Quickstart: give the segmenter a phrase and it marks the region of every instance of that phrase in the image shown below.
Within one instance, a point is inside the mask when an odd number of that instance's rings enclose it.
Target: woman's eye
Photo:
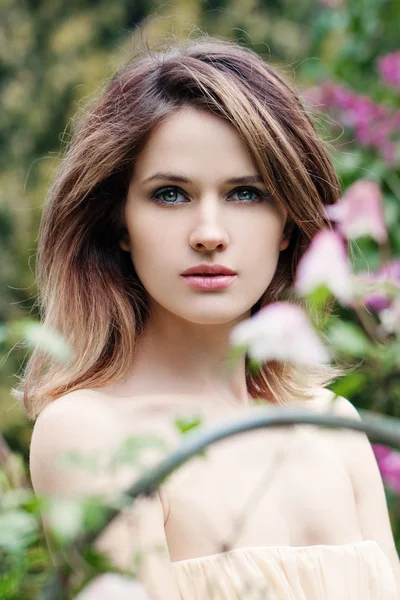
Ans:
[[[162,188],[164,189],[157,190],[152,194],[151,198],[161,203],[168,204],[177,204],[176,200],[179,195],[183,195],[182,191],[175,187]]]
[[[244,202],[254,202],[259,200],[263,200],[266,196],[259,190],[255,188],[237,188],[231,196],[238,195],[239,201]]]

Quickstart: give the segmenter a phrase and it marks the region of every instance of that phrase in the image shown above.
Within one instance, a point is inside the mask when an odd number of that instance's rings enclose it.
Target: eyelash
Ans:
[[[155,190],[151,195],[151,199],[156,203],[162,205],[176,205],[183,204],[183,202],[170,202],[164,201],[159,199],[159,196],[164,193],[170,191],[178,191],[184,195],[185,195],[182,189],[176,186],[168,186]],[[233,201],[242,204],[250,204],[257,203],[258,201],[266,199],[267,195],[259,190],[259,189],[254,187],[242,186],[234,189],[231,195],[240,191],[250,191],[256,193],[258,197],[252,200],[239,200]]]

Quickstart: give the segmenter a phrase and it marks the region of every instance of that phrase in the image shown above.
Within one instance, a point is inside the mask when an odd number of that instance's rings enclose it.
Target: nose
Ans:
[[[217,250],[222,251],[229,245],[229,237],[226,228],[222,225],[221,220],[214,209],[207,211],[207,214],[204,214],[205,210],[202,214],[196,216],[196,224],[193,228],[190,235],[190,243],[191,247],[198,251],[213,251]]]

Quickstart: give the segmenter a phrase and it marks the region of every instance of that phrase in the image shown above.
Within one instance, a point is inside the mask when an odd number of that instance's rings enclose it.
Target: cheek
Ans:
[[[282,219],[275,215],[268,215],[269,219],[259,219],[253,222],[251,227],[246,228],[245,245],[248,251],[258,256],[274,259],[276,255],[279,255],[284,228],[284,223]]]
[[[167,267],[171,260],[172,254],[177,245],[177,241],[174,235],[173,228],[169,227],[153,218],[145,218],[144,214],[138,215],[135,219],[131,213],[128,225],[130,240],[131,256],[136,267],[140,270],[148,268],[152,270],[157,269],[160,275],[160,268]]]

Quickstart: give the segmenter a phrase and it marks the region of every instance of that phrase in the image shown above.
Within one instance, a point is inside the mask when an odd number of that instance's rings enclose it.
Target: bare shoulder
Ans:
[[[129,402],[129,411],[122,411],[114,400],[94,390],[83,390],[69,392],[45,407],[36,420],[32,434],[30,449],[30,471],[35,492],[41,494],[88,494],[100,492],[107,489],[112,478],[113,483],[122,487],[133,480],[139,470],[133,463],[126,467],[119,468],[111,477],[110,460],[121,450],[123,445],[133,437],[152,436],[161,440],[159,447],[144,449],[139,458],[150,463],[158,460],[163,451],[162,442],[163,429],[153,415],[135,408],[135,401]],[[68,460],[72,454],[74,460]],[[90,465],[95,465],[92,472]]]
[[[36,420],[33,430],[30,449],[30,471],[35,491],[40,494],[64,493],[69,494],[100,493],[110,482],[107,472],[111,457],[121,450],[123,444],[133,438],[146,437],[147,449],[145,446],[139,457],[142,465],[149,465],[157,461],[170,450],[175,441],[168,437],[165,420],[157,418],[153,410],[143,410],[142,404],[136,405],[134,397],[123,409],[117,401],[95,390],[77,390],[64,395],[45,407]],[[118,471],[118,480],[123,488],[124,482],[131,482],[139,471],[133,464],[125,468],[121,467]],[[70,467],[61,469],[60,465],[72,453],[76,459]],[[93,473],[79,465],[97,464],[97,472]],[[153,446],[148,440],[153,436]],[[153,405],[149,397],[149,406]]]
[[[33,485],[37,493],[61,493],[68,492],[72,487],[72,470],[66,471],[59,466],[63,456],[72,453],[79,454],[83,457],[108,449],[115,443],[119,436],[122,428],[117,414],[94,394],[83,390],[69,393],[59,398],[45,407],[36,420],[32,434],[30,449],[30,469]],[[75,479],[84,481],[84,473]]]
[[[333,391],[326,388],[320,388],[315,391],[312,399],[304,405],[311,410],[318,412],[329,412],[334,415],[349,418],[353,418],[357,420],[362,420],[355,406],[345,397],[337,395]]]
[[[78,390],[66,394],[45,407],[39,415],[34,425],[31,444],[31,452],[38,446],[67,442],[71,447],[81,443],[88,446],[97,437],[96,433],[107,439],[113,436],[120,426],[117,412],[98,395],[88,390]]]
[[[105,496],[114,496],[125,489],[143,474],[142,460],[139,465],[132,454],[121,452],[124,441],[142,434],[142,419],[137,417],[134,404],[129,416],[118,409],[112,398],[92,390],[78,390],[62,396],[44,409],[36,421],[31,441],[30,466],[33,486],[37,495],[41,497],[58,496],[66,497]],[[139,498],[128,508],[121,512],[102,533],[97,546],[109,555],[113,564],[125,570],[132,569],[132,558],[145,551],[147,565],[144,573],[140,572],[140,581],[149,586],[149,593],[156,598],[165,597],[178,598],[176,586],[168,558],[168,549],[164,528],[166,517],[160,495]],[[62,465],[62,459],[70,452],[74,453],[74,459]],[[165,596],[154,592],[159,585],[165,592]],[[152,548],[161,548],[162,552],[151,552]],[[50,525],[43,514],[44,525]],[[78,453],[78,462],[74,460]],[[89,457],[89,461],[81,460]]]
[[[365,445],[369,444],[367,436],[362,432],[347,428],[322,428],[318,427],[318,434],[331,442],[334,446],[335,451],[341,458],[345,466],[349,473],[353,470],[353,464],[358,452],[362,452]],[[327,413],[333,416],[360,421],[361,417],[357,409],[350,400],[342,396],[338,396],[332,391],[326,388],[321,388],[315,391],[312,400],[308,401],[305,405],[308,410],[319,413]]]

